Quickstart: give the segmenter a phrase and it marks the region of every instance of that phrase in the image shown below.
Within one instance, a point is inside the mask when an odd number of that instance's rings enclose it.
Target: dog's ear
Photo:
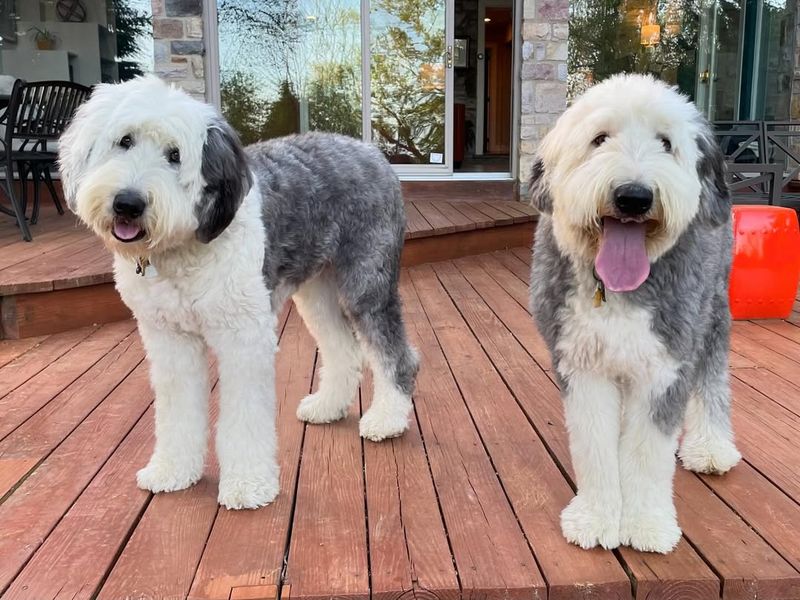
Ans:
[[[81,181],[85,175],[94,143],[99,137],[103,128],[107,127],[106,119],[99,118],[92,119],[92,115],[102,115],[107,109],[109,92],[113,91],[112,86],[107,84],[98,84],[93,90],[89,98],[78,107],[69,124],[58,140],[58,165],[64,197],[70,210],[76,212],[76,197]]]
[[[698,151],[697,172],[701,187],[698,217],[702,223],[714,226],[722,225],[729,219],[731,212],[731,197],[726,178],[726,168],[723,153],[710,132],[699,135],[696,139]]]
[[[532,206],[541,212],[548,214],[552,212],[552,199],[547,181],[544,163],[542,158],[537,157],[532,167],[529,185],[529,193]]]
[[[196,233],[196,238],[203,243],[209,243],[219,235],[232,221],[243,199],[252,185],[252,178],[247,159],[238,136],[228,123],[219,118],[209,126],[205,143],[203,149],[201,171],[205,184],[200,202],[196,208],[197,219],[199,223]]]

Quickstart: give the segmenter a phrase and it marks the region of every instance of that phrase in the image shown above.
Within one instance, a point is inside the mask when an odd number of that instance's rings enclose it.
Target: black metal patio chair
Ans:
[[[4,189],[11,203],[11,210],[0,205],[0,210],[16,218],[24,239],[31,242],[32,238],[26,217],[27,197],[27,177],[31,175],[34,196],[31,223],[36,223],[39,214],[40,196],[40,183],[45,183],[59,213],[64,213],[51,177],[51,170],[57,159],[57,152],[48,146],[48,142],[55,142],[66,128],[79,105],[88,98],[91,90],[87,87],[67,81],[52,81],[28,82],[17,80],[12,91],[8,107],[2,121],[5,128],[0,150],[0,161],[5,168]],[[16,164],[21,194],[17,196],[14,189],[14,168]]]
[[[727,163],[765,163],[770,162],[766,159],[763,123],[759,121],[716,121],[711,124],[713,132],[725,156]]]
[[[800,177],[800,122],[784,121],[763,122],[767,163],[778,165],[781,170],[781,204],[796,208],[800,207],[800,194],[797,190],[800,185],[798,181]]]
[[[727,163],[727,170],[728,182],[734,204],[765,204],[778,206],[781,202],[782,191],[781,180],[783,173],[782,167],[774,164],[756,163]]]

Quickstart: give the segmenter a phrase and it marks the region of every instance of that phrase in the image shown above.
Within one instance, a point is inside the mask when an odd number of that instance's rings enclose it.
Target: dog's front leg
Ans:
[[[147,351],[151,380],[155,393],[155,448],[148,465],[137,473],[137,481],[140,488],[156,492],[166,492],[184,489],[196,483],[202,476],[207,437],[209,385],[205,343],[199,337],[159,328],[144,321],[139,321],[139,330]]]
[[[216,446],[220,469],[218,502],[229,509],[257,508],[273,501],[279,492],[279,470],[277,462],[275,391],[274,386],[274,364],[277,342],[272,319],[264,318],[241,324],[235,328],[216,330],[208,333],[208,340],[218,359],[220,379],[220,409],[217,427]]]
[[[569,377],[565,384],[565,411],[570,443],[571,456],[577,479],[577,494],[561,515],[562,530],[567,540],[587,549],[599,545],[605,548],[614,548],[618,546],[622,502],[619,475],[618,449],[620,425],[621,395],[615,384],[605,378],[587,373],[578,373]]]
[[[675,453],[677,449],[681,415],[686,404],[684,383],[680,380],[670,386],[662,393],[655,393],[649,388],[633,390],[630,397],[626,397],[620,443],[620,469],[623,499],[621,542],[638,550],[665,553],[675,548],[681,536],[673,498],[673,481],[675,469]]]

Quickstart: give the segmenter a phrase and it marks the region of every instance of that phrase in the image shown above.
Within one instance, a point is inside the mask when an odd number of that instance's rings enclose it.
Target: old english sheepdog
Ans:
[[[217,357],[221,397],[215,442],[220,471],[218,502],[229,508],[254,508],[271,502],[280,491],[276,449],[274,370],[277,313],[290,295],[319,346],[323,365],[319,390],[301,401],[296,415],[308,423],[328,423],[344,417],[357,394],[363,362],[368,361],[374,375],[374,399],[359,423],[361,436],[376,441],[399,435],[406,429],[417,366],[417,356],[406,340],[398,291],[399,264],[406,220],[398,179],[380,151],[361,142],[331,134],[305,134],[258,144],[243,149],[234,131],[215,109],[150,76],[121,84],[98,86],[61,139],[60,168],[68,204],[113,252],[116,287],[134,315],[146,349],[155,396],[156,446],[148,465],[137,473],[138,486],[158,493],[192,486],[202,476],[208,425],[209,376],[206,348]]]
[[[541,144],[532,172],[531,191],[533,204],[543,213],[535,237],[530,306],[552,355],[555,371],[563,394],[572,460],[577,480],[577,495],[560,516],[564,537],[583,548],[628,545],[640,550],[666,553],[675,547],[681,536],[673,500],[672,484],[681,425],[686,426],[679,453],[685,468],[704,473],[725,473],[741,459],[733,441],[727,364],[730,322],[727,289],[733,237],[723,158],[708,125],[692,103],[665,84],[647,76],[617,75],[588,90],[563,114]]]

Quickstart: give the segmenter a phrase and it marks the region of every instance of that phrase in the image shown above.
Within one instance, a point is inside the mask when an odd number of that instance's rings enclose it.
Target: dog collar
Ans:
[[[602,304],[606,302],[606,293],[605,286],[604,282],[600,279],[595,269],[593,269],[593,277],[596,282],[596,286],[595,291],[593,297],[593,304],[594,308],[599,308]]]
[[[156,268],[150,261],[148,257],[140,257],[136,259],[136,274],[140,275],[146,278],[150,278],[154,277],[158,274]]]

